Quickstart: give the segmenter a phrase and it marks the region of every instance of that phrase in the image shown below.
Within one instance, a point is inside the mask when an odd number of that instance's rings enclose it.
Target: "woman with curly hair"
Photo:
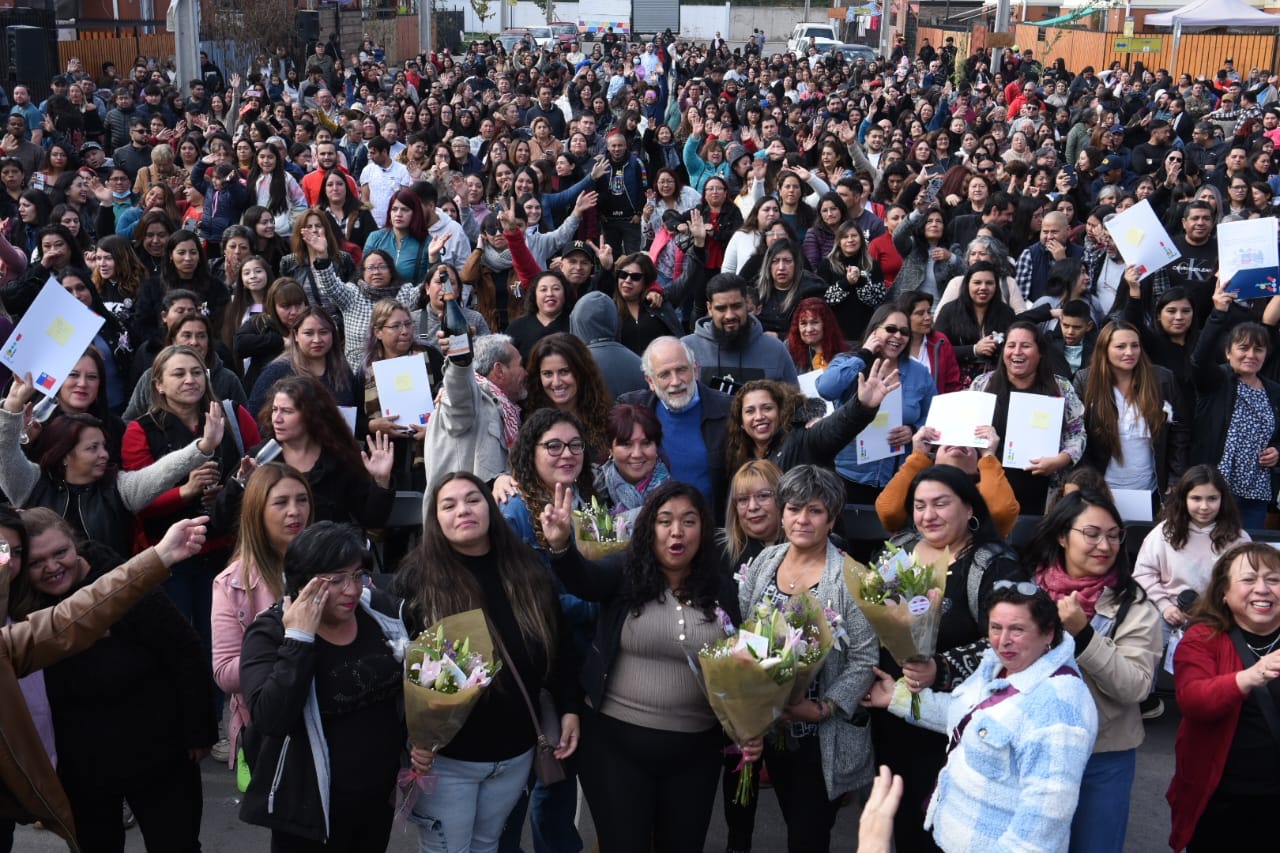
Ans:
[[[649,495],[639,515],[629,551],[598,561],[585,561],[572,545],[572,491],[560,485],[540,516],[553,570],[570,592],[601,604],[601,614],[582,677],[590,705],[583,712],[578,767],[604,850],[656,850],[684,853],[703,850],[714,805],[725,737],[707,701],[701,681],[688,665],[700,648],[724,636],[722,614],[735,624],[740,620],[736,582],[722,572],[714,537],[714,516],[697,488],[671,479]],[[746,760],[758,759],[763,745],[759,739],[742,746]],[[644,650],[671,648],[661,655]]]
[[[824,370],[834,357],[848,349],[848,344],[830,307],[824,299],[817,297],[807,297],[798,304],[792,318],[786,341],[788,349],[800,373]]]
[[[535,345],[527,360],[527,381],[529,390],[524,409],[528,414],[547,407],[574,414],[584,426],[584,435],[594,454],[602,455],[607,449],[605,438],[605,424],[612,402],[603,377],[590,352],[581,340],[568,333],[561,333],[545,337]]]
[[[537,275],[528,285],[524,299],[525,305],[523,314],[512,321],[506,330],[522,355],[527,357],[540,340],[553,334],[570,332],[570,316],[577,294],[561,272],[546,269]]]
[[[810,419],[802,405],[806,400],[793,386],[773,380],[755,380],[745,383],[733,399],[730,409],[726,440],[726,469],[734,472],[751,459],[768,459],[785,471],[798,464],[834,465],[836,454],[853,440],[874,418],[879,405],[886,395],[898,386],[898,370],[890,361],[876,360],[867,376],[858,375],[856,393],[832,415],[807,425]]]

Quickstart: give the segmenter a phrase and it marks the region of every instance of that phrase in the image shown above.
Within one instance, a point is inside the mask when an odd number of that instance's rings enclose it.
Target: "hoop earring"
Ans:
[[[980,521],[975,516],[971,515],[968,520],[967,524],[968,528],[971,532],[977,532],[981,525]]]

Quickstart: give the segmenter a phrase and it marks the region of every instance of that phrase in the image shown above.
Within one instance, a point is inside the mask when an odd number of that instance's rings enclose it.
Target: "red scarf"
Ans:
[[[1036,584],[1046,591],[1050,598],[1055,601],[1068,597],[1073,592],[1077,593],[1077,601],[1090,619],[1094,616],[1097,604],[1105,589],[1116,586],[1117,578],[1113,571],[1099,577],[1091,576],[1080,578],[1071,577],[1059,564],[1055,563],[1038,571],[1035,577]]]

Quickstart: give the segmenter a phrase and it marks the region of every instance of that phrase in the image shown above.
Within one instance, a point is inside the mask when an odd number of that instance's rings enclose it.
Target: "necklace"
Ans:
[[[1280,641],[1280,631],[1273,640],[1268,645],[1260,647],[1256,647],[1246,641],[1246,645],[1255,655],[1258,659],[1272,652]]]

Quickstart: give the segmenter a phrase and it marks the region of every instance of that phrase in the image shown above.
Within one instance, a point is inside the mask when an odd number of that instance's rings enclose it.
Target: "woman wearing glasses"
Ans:
[[[315,850],[368,851],[387,849],[393,816],[392,796],[406,738],[403,716],[403,665],[396,652],[410,638],[403,622],[403,602],[366,584],[373,561],[356,528],[322,521],[298,534],[287,547],[283,564],[285,600],[260,614],[246,632],[240,659],[240,681],[252,721],[244,736],[246,757],[254,773],[240,809],[241,820],[272,830],[272,850],[282,852]]]
[[[866,326],[862,344],[855,353],[838,355],[817,379],[817,390],[825,399],[847,403],[871,363],[882,360],[896,370],[902,389],[902,422],[891,429],[888,437],[891,445],[902,447],[910,444],[912,435],[923,425],[931,402],[936,393],[936,385],[929,368],[910,356],[911,325],[907,314],[891,302],[877,307]],[[847,443],[836,457],[836,470],[846,482],[851,503],[873,504],[881,489],[890,481],[900,462],[901,456],[870,462],[859,462],[859,448]]]
[[[909,792],[895,819],[895,841],[901,849],[923,850],[937,846],[946,851],[997,849],[1013,846],[1029,851],[1062,851],[1075,837],[1072,819],[1085,762],[1100,724],[1073,655],[1077,644],[1066,634],[1053,602],[1032,583],[999,581],[984,600],[985,648],[973,674],[950,693],[928,689],[920,694],[921,718],[912,716],[910,682],[880,672],[864,705],[888,710],[892,716],[945,737],[945,762],[929,800],[924,829],[933,831],[922,846],[905,847],[897,827],[903,812],[913,812]]]
[[[1057,604],[1064,629],[1073,637],[1075,659],[1098,709],[1098,734],[1081,783],[1079,803],[1071,830],[1071,853],[1122,853],[1138,747],[1145,737],[1139,703],[1147,698],[1163,645],[1160,615],[1133,576],[1129,557],[1123,546],[1125,531],[1119,512],[1106,496],[1089,490],[1073,492],[1060,498],[1041,522],[1023,555],[1025,564],[1034,566],[1035,581]]]
[[[879,668],[894,677],[901,673],[909,690],[917,692],[928,689],[941,693],[949,692],[975,672],[985,647],[981,606],[998,580],[1026,580],[1026,572],[1002,538],[974,479],[959,467],[939,463],[920,472],[907,489],[902,511],[913,520],[910,528],[891,539],[893,545],[909,553],[922,564],[930,564],[945,556],[950,558],[944,595],[948,603],[941,618],[936,653],[929,661],[900,665],[882,650]],[[895,837],[901,850],[934,850],[927,832],[923,830],[919,805],[927,800],[945,760],[946,741],[941,737],[907,725],[893,715],[874,713],[871,725],[876,758],[904,777],[906,803],[895,819]]]
[[[441,387],[444,358],[437,348],[416,344],[414,321],[408,308],[395,300],[385,299],[375,303],[372,311],[370,334],[365,346],[361,372],[363,391],[363,411],[368,420],[368,432],[386,434],[392,440],[397,460],[396,471],[411,469],[414,486],[420,488],[424,481],[423,443],[426,433],[426,424],[412,419],[401,419],[398,414],[387,414],[382,407],[373,367],[376,362],[415,354],[420,355],[425,365],[433,388]]]

